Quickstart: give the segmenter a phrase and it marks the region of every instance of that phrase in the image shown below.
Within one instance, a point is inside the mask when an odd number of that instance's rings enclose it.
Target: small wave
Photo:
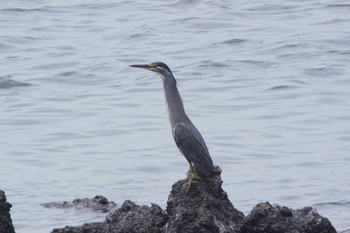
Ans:
[[[350,4],[330,4],[326,6],[331,7],[339,7],[344,8],[342,7],[349,8],[350,8]]]
[[[268,89],[269,90],[282,90],[291,88],[291,86],[287,85],[278,85],[280,86],[275,86]]]
[[[0,77],[0,89],[9,89],[15,87],[25,86],[29,86],[32,84],[20,82],[14,80],[9,77]]]
[[[245,42],[248,40],[242,39],[234,38],[236,39],[232,39],[226,40],[225,41],[218,43],[214,43],[217,44],[227,44],[231,45],[240,44]]]
[[[339,201],[331,202],[327,202],[317,203],[313,205],[314,207],[327,206],[350,206],[350,200],[341,200]]]

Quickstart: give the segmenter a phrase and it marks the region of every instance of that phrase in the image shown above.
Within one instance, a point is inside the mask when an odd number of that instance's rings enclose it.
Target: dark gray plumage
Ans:
[[[213,169],[213,163],[206,145],[200,133],[199,132],[189,119],[184,122],[176,123],[173,128],[173,135],[175,142],[179,149],[188,161],[189,163],[193,163],[196,169],[197,169],[204,175],[208,176]]]
[[[181,98],[176,85],[176,81],[171,71],[167,65],[161,62],[157,62],[146,65],[131,65],[131,67],[142,68],[150,70],[159,74],[162,78],[165,95],[168,108],[169,118],[172,130],[173,137],[178,148],[190,164],[189,179],[189,187],[191,184],[192,180],[196,178],[195,169],[205,176],[209,176],[211,172],[214,169],[212,160],[207,147],[200,133],[190,120],[185,112]]]

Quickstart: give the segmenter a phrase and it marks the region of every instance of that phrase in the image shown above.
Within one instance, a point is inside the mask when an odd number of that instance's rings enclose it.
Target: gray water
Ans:
[[[13,0],[0,3],[0,188],[6,191],[8,201],[14,204],[11,213],[17,232],[34,233],[49,232],[52,228],[103,220],[105,215],[88,211],[44,209],[41,203],[69,200],[79,197],[92,197],[98,193],[120,204],[127,198],[139,204],[157,203],[164,208],[172,183],[185,177],[188,165],[173,142],[164,102],[161,79],[150,71],[128,68],[130,64],[164,61],[172,68],[188,114],[205,139],[215,163],[222,168],[223,185],[235,207],[247,214],[259,202],[277,203],[294,208],[313,206],[323,215],[329,218],[338,231],[350,229],[350,4],[345,0],[301,1],[203,1],[195,0],[169,1],[55,0],[49,1],[39,0],[31,1]]]

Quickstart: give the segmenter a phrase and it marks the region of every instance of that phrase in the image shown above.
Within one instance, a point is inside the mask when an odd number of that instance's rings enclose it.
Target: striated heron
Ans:
[[[185,185],[188,191],[192,183],[198,182],[201,178],[197,174],[198,171],[207,178],[214,169],[212,160],[207,147],[201,135],[189,118],[185,112],[182,100],[177,88],[176,81],[169,67],[165,64],[161,62],[156,62],[151,64],[141,65],[130,65],[131,67],[142,68],[152,71],[160,75],[163,81],[163,85],[168,109],[170,123],[172,130],[172,134],[176,144],[180,151],[188,161],[189,167],[187,182]]]

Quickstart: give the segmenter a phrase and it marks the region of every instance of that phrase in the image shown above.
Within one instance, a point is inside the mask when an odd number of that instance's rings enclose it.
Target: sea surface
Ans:
[[[339,232],[350,232],[350,2],[343,0],[313,0],[231,1],[179,0],[171,1],[145,0],[139,1],[97,0],[11,0],[0,3],[0,189],[5,191],[9,202],[13,204],[11,213],[17,233],[49,233],[53,228],[104,220],[105,214],[84,210],[43,208],[42,203],[103,195],[121,205],[124,200],[130,199],[138,204],[158,203],[164,209],[173,182],[186,177],[188,165],[173,143],[160,76],[148,71],[130,68],[129,64],[140,64],[162,61],[170,66],[176,78],[188,114],[204,137],[214,162],[223,170],[223,187],[235,207],[247,215],[258,202],[276,203],[296,209],[311,205],[329,219]]]

